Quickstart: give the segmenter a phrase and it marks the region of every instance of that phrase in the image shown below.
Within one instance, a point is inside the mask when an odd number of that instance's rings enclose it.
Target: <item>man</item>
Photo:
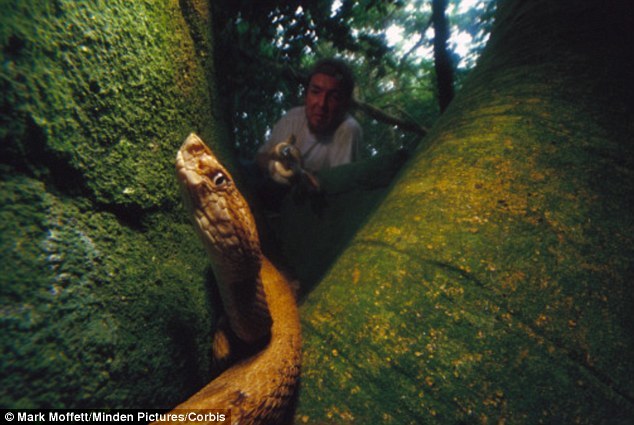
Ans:
[[[314,172],[355,161],[362,138],[362,131],[358,122],[348,113],[352,100],[354,81],[351,71],[344,62],[334,59],[326,59],[318,62],[311,72],[306,92],[304,106],[293,108],[277,122],[267,143],[260,148],[256,156],[256,161],[261,170],[277,181],[276,170],[287,171],[292,175],[292,169],[283,166],[274,167],[276,161],[280,161],[280,151],[285,152],[288,157],[289,150],[280,150],[281,146],[291,145],[291,150],[295,150],[291,156],[301,157],[304,171]]]

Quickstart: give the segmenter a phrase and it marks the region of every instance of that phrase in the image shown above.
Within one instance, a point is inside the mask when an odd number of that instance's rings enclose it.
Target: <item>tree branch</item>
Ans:
[[[356,99],[352,99],[352,107],[359,110],[376,120],[387,124],[399,127],[401,130],[415,133],[421,136],[426,136],[428,129],[413,121],[407,120],[391,115],[380,109],[367,103],[365,103]]]

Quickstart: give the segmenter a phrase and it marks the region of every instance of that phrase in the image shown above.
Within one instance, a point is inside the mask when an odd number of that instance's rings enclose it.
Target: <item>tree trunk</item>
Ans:
[[[0,105],[0,327],[0,406],[6,409],[172,407],[209,381],[213,306],[206,255],[180,203],[174,171],[175,153],[187,135],[194,130],[213,143],[224,133],[213,119],[216,94],[209,82],[214,76],[204,58],[209,57],[207,1],[155,2],[46,2],[16,0],[3,2],[0,17]],[[215,144],[214,149],[226,158],[229,148]]]
[[[447,0],[432,0],[432,19],[434,30],[434,63],[436,74],[438,100],[441,113],[445,110],[454,97],[454,90],[453,86],[454,74],[452,61],[447,46],[450,33],[446,12]]]
[[[631,423],[634,419],[633,312],[634,204],[632,82],[632,4],[628,2],[501,1],[491,41],[476,70],[413,158],[408,162],[387,197],[302,306],[305,351],[297,423],[588,423]]]

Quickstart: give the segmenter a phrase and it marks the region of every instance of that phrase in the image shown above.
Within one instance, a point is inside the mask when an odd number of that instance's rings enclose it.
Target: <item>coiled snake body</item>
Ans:
[[[185,202],[193,216],[196,228],[208,252],[231,329],[239,339],[248,344],[263,345],[262,349],[228,369],[175,409],[231,409],[232,424],[276,424],[283,418],[296,390],[301,365],[301,339],[299,319],[294,296],[285,278],[262,254],[255,222],[247,204],[235,185],[231,176],[200,138],[192,133],[187,138],[177,154],[176,169]]]

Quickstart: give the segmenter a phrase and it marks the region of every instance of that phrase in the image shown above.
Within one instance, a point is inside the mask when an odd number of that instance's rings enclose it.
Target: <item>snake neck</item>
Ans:
[[[225,312],[232,330],[243,341],[250,344],[260,342],[270,337],[270,332],[272,321],[260,272],[262,265],[261,260],[257,259],[249,264],[244,262],[232,263],[226,262],[219,266],[214,265],[214,271]]]

